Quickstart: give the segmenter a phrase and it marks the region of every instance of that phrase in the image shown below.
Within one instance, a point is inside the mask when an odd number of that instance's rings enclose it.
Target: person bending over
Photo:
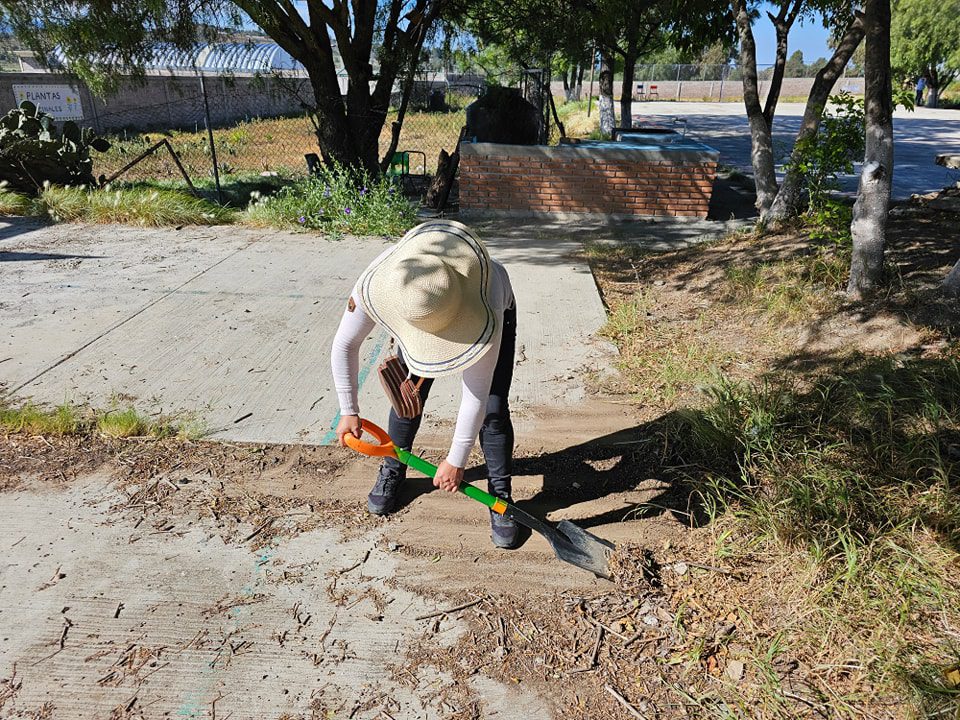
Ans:
[[[512,456],[515,437],[507,401],[513,372],[516,331],[516,307],[510,279],[503,265],[490,258],[482,241],[466,226],[455,221],[437,220],[418,225],[374,260],[361,275],[352,292],[333,343],[331,363],[342,416],[335,431],[342,445],[345,434],[362,435],[358,401],[359,348],[378,324],[397,341],[399,356],[414,383],[422,379],[418,389],[424,406],[435,378],[457,374],[461,375],[461,402],[449,451],[434,477],[434,486],[454,493],[463,480],[464,468],[478,436],[487,466],[489,493],[511,502]],[[394,510],[398,491],[405,479],[406,466],[391,456],[384,459],[367,502],[369,512],[383,516]],[[391,409],[388,428],[391,439],[398,446],[410,451],[423,417],[403,418]],[[491,512],[491,537],[496,547],[513,548],[517,543],[517,525],[512,519]]]

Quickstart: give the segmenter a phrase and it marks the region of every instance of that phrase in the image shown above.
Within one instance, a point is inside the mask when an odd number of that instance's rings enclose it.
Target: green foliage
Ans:
[[[809,235],[813,240],[830,242],[845,246],[850,246],[852,242],[851,230],[852,216],[852,205],[843,199],[828,196],[816,205],[811,204],[804,218]]]
[[[123,223],[151,226],[213,225],[232,222],[235,214],[227,209],[183,192],[143,188],[105,189],[48,186],[43,189],[35,204],[34,212],[48,217],[56,222]]]
[[[114,438],[126,438],[151,434],[166,435],[165,426],[154,426],[149,419],[141,415],[133,407],[121,410],[112,410],[98,416],[96,423],[98,431],[104,435]]]
[[[49,435],[73,435],[79,430],[81,423],[78,410],[72,406],[65,404],[57,407],[52,410],[47,410],[32,404],[28,404],[20,408],[13,408],[0,405],[0,427],[8,432]]]
[[[40,110],[31,102],[23,101],[18,108],[10,111],[0,119],[0,179],[13,191],[34,194],[46,183],[65,185],[90,185],[94,183],[90,150],[105,152],[111,146],[105,139],[97,137],[90,128],[81,129],[72,121],[65,122],[59,132],[53,118]]]
[[[854,161],[863,158],[865,147],[863,101],[845,92],[829,97],[830,107],[825,111],[818,133],[798,142],[787,169],[798,172],[804,179],[809,191],[811,210],[816,211],[823,207],[831,191],[838,188],[837,177],[840,173],[852,173]]]
[[[960,24],[957,20],[960,15],[960,0],[893,0],[891,19],[891,63],[897,75],[906,80],[914,80],[921,75],[925,76],[934,89],[944,89],[960,72]]]
[[[111,438],[125,438],[139,436],[162,438],[177,436],[188,439],[196,439],[203,435],[202,424],[192,417],[184,416],[174,419],[167,417],[154,419],[140,413],[134,408],[113,407],[107,411],[88,410],[66,403],[50,408],[29,403],[19,407],[7,405],[0,401],[0,430],[10,433],[51,436],[86,435],[96,432]]]
[[[34,214],[34,203],[32,199],[20,193],[14,192],[7,189],[6,184],[3,184],[0,188],[0,215],[30,215]]]
[[[747,546],[777,548],[779,553],[798,554],[794,562],[810,566],[806,576],[815,612],[804,618],[812,633],[837,634],[857,657],[866,658],[872,677],[890,681],[955,656],[944,636],[933,629],[942,613],[954,613],[958,599],[956,551],[960,537],[960,495],[957,488],[960,427],[960,361],[949,357],[903,360],[887,357],[850,361],[827,377],[811,378],[802,387],[783,382],[741,383],[723,380],[710,389],[711,404],[704,411],[685,411],[676,435],[683,447],[679,455],[686,467],[709,467],[700,490],[713,516],[727,512]],[[926,703],[936,691],[914,688]]]
[[[318,175],[279,190],[275,195],[253,201],[248,210],[248,218],[256,224],[287,228],[313,229],[337,235],[344,233],[363,235],[400,235],[415,224],[416,210],[404,197],[398,184],[390,176],[374,180],[363,171],[335,166],[322,169]]]

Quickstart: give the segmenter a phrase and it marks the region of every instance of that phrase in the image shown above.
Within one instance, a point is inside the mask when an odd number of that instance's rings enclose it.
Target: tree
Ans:
[[[767,221],[776,222],[798,215],[801,210],[801,199],[804,187],[804,176],[798,171],[799,163],[798,154],[802,148],[818,131],[826,104],[834,86],[856,49],[861,45],[864,35],[863,15],[857,12],[834,46],[834,53],[829,61],[817,73],[809,94],[800,127],[795,141],[791,159],[787,164],[788,169],[773,203],[766,216]]]
[[[122,74],[141,72],[156,42],[167,41],[186,48],[201,39],[211,40],[223,37],[223,28],[241,28],[245,15],[306,68],[312,96],[304,102],[315,118],[318,146],[325,161],[361,167],[376,174],[385,169],[395,151],[422,46],[448,0],[305,0],[306,16],[300,13],[292,0],[76,0],[66,3],[61,0],[0,0],[0,19],[43,58],[57,45],[71,62],[70,70],[92,87],[107,92]],[[401,82],[401,101],[386,154],[379,158],[379,142],[396,81]],[[349,82],[346,96],[341,95],[337,74],[336,56],[341,57]]]
[[[801,50],[797,50],[790,55],[785,64],[785,77],[797,78],[805,76],[806,67],[803,54]]]
[[[848,293],[856,297],[866,296],[876,288],[882,278],[886,227],[892,183],[893,165],[892,85],[890,57],[891,0],[866,0],[864,8],[866,38],[865,57],[865,98],[866,150],[851,227],[853,247]]]
[[[778,195],[772,139],[772,128],[788,57],[788,38],[790,30],[799,18],[820,14],[826,24],[836,27],[853,27],[856,15],[847,3],[834,0],[782,0],[774,6],[778,13],[767,12],[776,32],[777,42],[776,62],[771,79],[771,86],[762,106],[760,100],[753,23],[757,13],[747,0],[731,0],[740,46],[739,50],[740,70],[744,93],[744,99],[751,135],[751,157],[757,191],[757,207],[762,219],[767,219]],[[827,98],[856,46],[845,44],[836,48],[833,56],[819,73],[809,96],[805,114],[812,116],[806,127],[817,126]],[[860,41],[855,32],[850,38]]]
[[[960,75],[960,0],[896,0],[893,4],[891,34],[891,61],[898,74],[906,78],[915,79],[921,76],[925,78],[928,86],[927,105],[936,108],[941,91]]]

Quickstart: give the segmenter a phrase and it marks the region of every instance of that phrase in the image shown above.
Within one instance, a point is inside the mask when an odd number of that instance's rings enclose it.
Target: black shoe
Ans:
[[[382,466],[375,484],[368,496],[367,505],[369,512],[376,515],[387,515],[394,509],[399,488],[404,479],[402,475],[395,473]]]
[[[491,511],[491,537],[494,545],[499,548],[506,549],[513,549],[517,547],[519,536],[518,529],[518,525],[515,520],[506,516]]]

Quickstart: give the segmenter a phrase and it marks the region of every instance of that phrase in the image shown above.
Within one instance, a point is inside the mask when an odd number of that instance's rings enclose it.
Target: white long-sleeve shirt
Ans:
[[[499,353],[503,327],[502,317],[505,310],[514,305],[514,296],[508,274],[502,265],[493,259],[489,300],[493,310],[501,318],[498,328],[482,358],[462,372],[462,395],[454,434],[446,462],[456,467],[464,468],[475,443],[484,418],[492,380]],[[377,325],[363,309],[355,287],[351,295],[353,308],[345,310],[332,345],[331,362],[333,376],[342,415],[360,415],[358,397],[359,348]],[[373,262],[379,262],[386,251]]]

